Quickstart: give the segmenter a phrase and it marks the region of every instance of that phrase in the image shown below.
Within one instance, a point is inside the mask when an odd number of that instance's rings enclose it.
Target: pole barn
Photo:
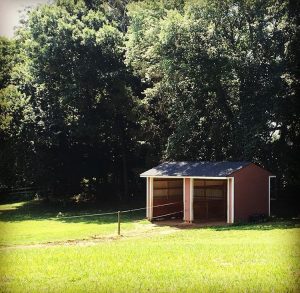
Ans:
[[[229,223],[233,223],[239,221],[247,221],[251,215],[258,214],[270,215],[270,189],[271,181],[275,176],[268,171],[250,162],[166,162],[139,175],[146,178],[147,189],[146,193],[147,217],[150,220],[161,217],[174,216],[181,217],[185,222],[190,223],[194,221],[223,221]]]

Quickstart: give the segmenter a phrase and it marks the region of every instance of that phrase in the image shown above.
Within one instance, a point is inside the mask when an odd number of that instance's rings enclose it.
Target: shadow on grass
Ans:
[[[215,231],[223,231],[254,230],[258,231],[279,229],[283,229],[300,228],[300,219],[274,219],[270,221],[266,222],[258,223],[247,223],[231,224],[227,224],[224,222],[201,222],[190,224],[186,224],[181,221],[177,219],[178,220],[155,221],[154,224],[162,227],[164,226],[175,227],[179,229],[195,230],[202,229],[212,229]]]
[[[0,221],[7,222],[16,222],[32,220],[36,221],[49,220],[53,220],[68,223],[85,223],[104,224],[117,223],[117,214],[107,215],[101,216],[99,215],[91,216],[86,215],[114,212],[118,209],[124,210],[129,207],[124,207],[121,209],[120,206],[115,209],[109,209],[108,207],[98,208],[92,207],[88,205],[74,205],[62,208],[54,205],[54,206],[49,205],[42,201],[36,200],[13,204],[9,204],[0,206]],[[125,213],[121,213],[121,222],[124,223],[145,219],[145,211],[138,211]],[[77,216],[73,218],[67,218],[72,216]]]
[[[0,221],[7,222],[16,222],[32,220],[38,221],[47,220],[53,220],[68,223],[83,223],[104,224],[117,223],[117,214],[100,216],[101,215],[87,216],[89,214],[99,214],[103,213],[114,212],[117,210],[124,210],[128,209],[128,206],[118,206],[114,209],[104,206],[102,208],[89,205],[72,205],[64,208],[57,206],[48,204],[43,201],[35,200],[31,200],[31,201],[13,204],[1,205],[0,208]],[[216,231],[245,230],[264,230],[283,229],[300,228],[300,219],[274,219],[271,221],[260,223],[244,223],[229,225],[223,222],[201,223],[185,224],[179,219],[174,220],[165,220],[152,222],[158,226],[164,226],[175,227],[179,229],[212,229]],[[145,219],[145,210],[126,213],[121,213],[121,223],[126,223]],[[81,217],[69,218],[63,218],[71,216],[79,216]]]
[[[284,219],[274,219],[274,220],[266,222],[258,223],[251,223],[253,224],[246,223],[233,225],[216,227],[210,227],[217,231],[221,231],[240,230],[264,230],[283,229],[300,228],[300,220],[298,219],[282,220]]]

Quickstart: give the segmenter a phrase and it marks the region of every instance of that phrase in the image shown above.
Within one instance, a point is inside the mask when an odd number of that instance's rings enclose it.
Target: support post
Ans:
[[[183,187],[184,206],[184,221],[187,223],[192,223],[192,207],[193,209],[192,202],[192,185],[191,187],[192,182],[191,178],[184,178]]]
[[[231,177],[227,179],[227,223],[234,223],[234,179],[235,178]]]
[[[149,220],[152,221],[153,215],[153,181],[154,181],[153,177],[150,177],[150,185],[149,183],[150,187],[149,195],[150,197],[150,207]]]
[[[190,221],[193,222],[194,218],[194,211],[193,207],[194,197],[194,180],[192,177],[190,180]]]
[[[120,211],[118,211],[118,234],[120,237]]]
[[[229,201],[230,197],[230,180],[231,179],[227,178],[227,223],[230,223],[230,199]]]
[[[148,177],[146,177],[146,218],[149,219],[150,215],[149,211],[150,209],[150,204],[149,199],[150,199],[149,195],[150,185],[149,187],[150,178]]]
[[[149,221],[152,221],[153,215],[153,177],[147,177],[147,183],[146,181],[147,186],[146,191],[146,216]]]

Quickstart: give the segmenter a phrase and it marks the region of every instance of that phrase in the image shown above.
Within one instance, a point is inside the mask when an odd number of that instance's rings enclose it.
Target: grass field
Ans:
[[[86,220],[79,218],[76,222],[51,219],[58,211],[38,212],[38,207],[22,203],[0,206],[1,247],[0,292],[299,292],[300,276],[300,225],[294,221],[268,223],[257,225],[251,225],[182,229],[161,224],[157,225],[137,220],[142,215],[137,215],[123,224],[123,237],[116,237],[116,224],[112,218]],[[73,242],[67,242],[68,239],[79,239]]]
[[[103,217],[97,216],[93,217],[66,219],[58,217],[59,209],[49,208],[42,206],[39,201],[32,201],[30,202],[23,202],[11,204],[0,205],[0,245],[12,245],[42,243],[56,241],[61,241],[73,239],[79,239],[106,235],[115,234],[117,230],[117,215],[111,215]],[[143,218],[142,214],[135,213],[134,215],[130,214],[122,215],[122,231],[132,230],[137,228],[137,223],[140,227],[148,221],[133,221]],[[90,210],[86,211],[80,211],[79,214],[94,213],[99,213],[99,210]],[[70,216],[73,214],[66,212],[64,216]],[[77,212],[72,213],[77,215]]]

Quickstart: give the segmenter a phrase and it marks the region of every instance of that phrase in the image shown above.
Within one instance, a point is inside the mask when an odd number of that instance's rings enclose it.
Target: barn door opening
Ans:
[[[153,178],[153,218],[157,217],[158,218],[172,218],[170,217],[183,218],[183,179],[171,178]]]
[[[194,217],[195,220],[226,220],[227,212],[227,180],[206,180],[194,179],[194,197],[193,201]]]

